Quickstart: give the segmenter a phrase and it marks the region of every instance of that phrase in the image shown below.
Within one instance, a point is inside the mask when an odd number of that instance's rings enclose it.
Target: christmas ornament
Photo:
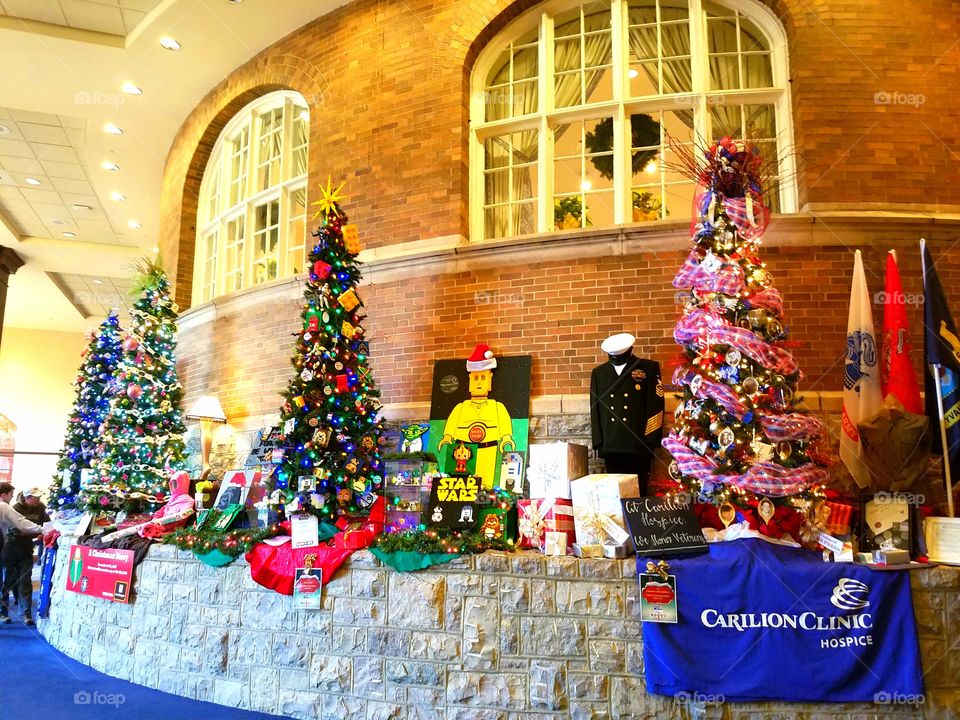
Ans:
[[[775,516],[775,507],[773,503],[769,498],[764,497],[758,502],[757,509],[758,515],[765,524],[770,522],[770,520]]]
[[[329,276],[332,269],[331,265],[321,260],[318,260],[314,262],[312,271],[318,280],[324,280]]]
[[[350,289],[338,296],[337,301],[347,312],[353,311],[361,302],[355,290],[354,289]]]
[[[734,521],[736,517],[736,510],[731,503],[724,503],[720,505],[718,513],[721,521],[725,527],[729,527]]]
[[[136,401],[141,397],[143,391],[141,386],[135,383],[131,383],[133,384],[128,385],[126,391],[127,396],[132,400]]]
[[[342,226],[344,245],[347,252],[352,255],[358,254],[361,250],[361,246],[358,227],[354,224],[347,224]]]

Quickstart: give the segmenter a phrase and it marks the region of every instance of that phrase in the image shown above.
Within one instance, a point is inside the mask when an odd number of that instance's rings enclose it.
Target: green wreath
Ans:
[[[640,114],[631,116],[631,128],[632,132],[631,147],[640,147],[652,145],[660,146],[660,124],[649,115]],[[591,132],[586,133],[585,140],[587,151],[592,154],[599,153],[610,153],[613,149],[613,118],[606,118],[598,123]],[[613,179],[613,156],[609,154],[591,157],[591,162],[604,179]],[[643,169],[649,161],[657,156],[659,149],[635,151],[632,156],[632,171],[634,175]]]

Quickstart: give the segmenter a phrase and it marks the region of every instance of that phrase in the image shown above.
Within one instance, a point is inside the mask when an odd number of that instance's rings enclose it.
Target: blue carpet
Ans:
[[[277,716],[228,708],[220,705],[188,699],[151,689],[103,674],[71,659],[49,645],[35,628],[28,627],[15,619],[10,625],[0,625],[0,720],[37,720],[41,718],[55,718],[59,720],[106,720],[134,718],[141,720],[277,720]]]

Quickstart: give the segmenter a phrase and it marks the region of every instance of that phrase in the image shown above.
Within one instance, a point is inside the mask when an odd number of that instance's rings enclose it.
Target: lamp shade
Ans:
[[[218,399],[213,396],[201,396],[185,416],[187,420],[207,420],[222,423],[226,422],[226,417]]]

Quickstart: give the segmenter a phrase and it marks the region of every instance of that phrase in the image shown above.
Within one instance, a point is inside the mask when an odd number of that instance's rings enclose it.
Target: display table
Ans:
[[[54,580],[51,616],[38,624],[48,641],[71,657],[117,677],[188,697],[292,717],[477,720],[689,717],[699,706],[719,717],[718,698],[652,696],[645,693],[635,560],[548,558],[532,552],[464,557],[428,571],[403,575],[383,567],[367,550],[355,553],[324,590],[322,611],[294,611],[291,599],[254,584],[244,560],[224,568],[209,567],[171,546],[155,545],[137,570],[133,601],[128,606],[66,592],[67,544],[62,542]],[[869,703],[833,705],[759,703],[731,705],[732,717],[770,718],[819,713],[823,717],[881,716],[947,718],[960,700],[960,664],[948,650],[950,628],[960,619],[960,570],[943,567],[912,573],[913,592],[927,682],[925,703],[916,707],[883,707]]]

